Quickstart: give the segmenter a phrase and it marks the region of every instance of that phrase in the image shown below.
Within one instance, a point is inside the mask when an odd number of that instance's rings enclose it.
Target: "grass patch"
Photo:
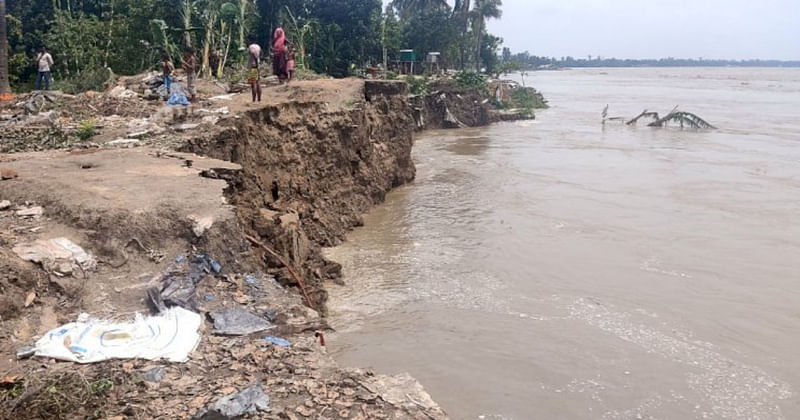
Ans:
[[[49,371],[30,373],[13,385],[0,388],[0,418],[20,420],[39,419],[74,419],[78,418],[97,419],[105,418],[116,413],[109,413],[111,407],[108,403],[119,386],[128,383],[129,377],[119,369],[114,368],[93,372],[98,376],[88,376],[76,368],[72,367],[62,371]]]
[[[78,128],[75,132],[75,136],[79,139],[83,141],[89,140],[97,134],[96,125],[93,120],[86,120],[79,124]]]

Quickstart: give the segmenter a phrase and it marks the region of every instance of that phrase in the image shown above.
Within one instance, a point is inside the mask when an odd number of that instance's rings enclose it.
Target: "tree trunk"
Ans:
[[[11,95],[11,90],[9,80],[9,69],[8,65],[9,53],[6,22],[6,0],[0,0],[0,101],[7,98]]]
[[[475,58],[476,64],[476,71],[480,74],[482,61],[481,54],[481,48],[483,32],[483,18],[480,16],[477,25],[477,33],[476,37],[477,41]]]
[[[201,77],[209,77],[213,74],[210,68],[210,52],[213,41],[213,29],[216,24],[216,14],[211,14],[208,18],[202,55],[201,66]]]
[[[183,6],[183,18],[184,30],[183,34],[184,40],[184,50],[192,47],[191,29],[192,25],[192,13],[191,4],[190,0],[185,0],[185,4]]]
[[[464,71],[467,67],[468,46],[467,39],[469,24],[469,12],[471,5],[471,0],[464,0],[461,5],[461,9],[458,11],[459,15],[458,18],[461,34],[461,41],[459,46],[460,58],[460,69]]]
[[[225,49],[224,54],[220,59],[220,62],[217,71],[217,78],[222,78],[223,74],[230,48],[232,37],[233,36],[232,31],[232,26],[228,30],[228,38]],[[223,31],[224,33],[224,26]]]
[[[109,57],[112,44],[112,38],[114,26],[114,0],[110,0],[110,16],[109,27],[105,49],[103,67],[108,68],[108,57]]]
[[[246,15],[248,4],[248,0],[240,0],[239,20],[238,24],[239,28],[239,49],[243,50],[247,48],[247,45],[245,45],[245,27]]]

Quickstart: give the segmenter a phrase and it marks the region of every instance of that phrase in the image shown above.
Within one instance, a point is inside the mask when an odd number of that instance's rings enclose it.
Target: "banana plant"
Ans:
[[[301,24],[291,11],[287,5],[286,10],[291,23],[292,31],[295,37],[295,44],[297,48],[297,54],[299,59],[297,62],[297,68],[307,69],[308,67],[306,61],[306,45],[308,37],[313,35],[316,30],[318,22],[314,19],[305,19],[305,22]]]
[[[220,28],[220,41],[226,39],[224,47],[224,52],[219,62],[217,70],[217,77],[220,78],[222,77],[229,53],[233,35],[232,28],[236,21],[238,12],[237,6],[234,3],[226,2],[220,6],[219,18]]]

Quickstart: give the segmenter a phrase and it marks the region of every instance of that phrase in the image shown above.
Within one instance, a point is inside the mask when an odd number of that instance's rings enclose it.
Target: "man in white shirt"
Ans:
[[[54,63],[52,57],[45,47],[41,47],[37,54],[36,62],[38,70],[38,73],[36,81],[36,90],[41,90],[44,83],[44,90],[50,90],[51,72],[51,67]]]
[[[248,80],[251,86],[252,96],[252,102],[261,101],[260,70],[260,65],[262,50],[260,46],[253,40],[248,48],[249,57],[248,60],[248,67],[249,71]]]

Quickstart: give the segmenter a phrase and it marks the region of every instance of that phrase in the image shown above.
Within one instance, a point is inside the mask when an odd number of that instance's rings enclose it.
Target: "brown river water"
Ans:
[[[329,347],[341,364],[372,367],[377,373],[411,372],[454,419],[800,419],[800,102],[800,69],[692,69],[599,69],[532,73],[525,81],[543,91],[553,108],[539,112],[536,121],[500,124],[484,128],[422,133],[415,141],[418,180],[389,194],[387,202],[370,213],[345,245],[328,251],[330,257],[343,264],[347,286],[331,288],[332,325],[337,329]],[[644,109],[667,112],[676,105],[700,115],[720,129],[706,133],[601,123],[601,110],[610,103],[609,116],[635,116]]]

